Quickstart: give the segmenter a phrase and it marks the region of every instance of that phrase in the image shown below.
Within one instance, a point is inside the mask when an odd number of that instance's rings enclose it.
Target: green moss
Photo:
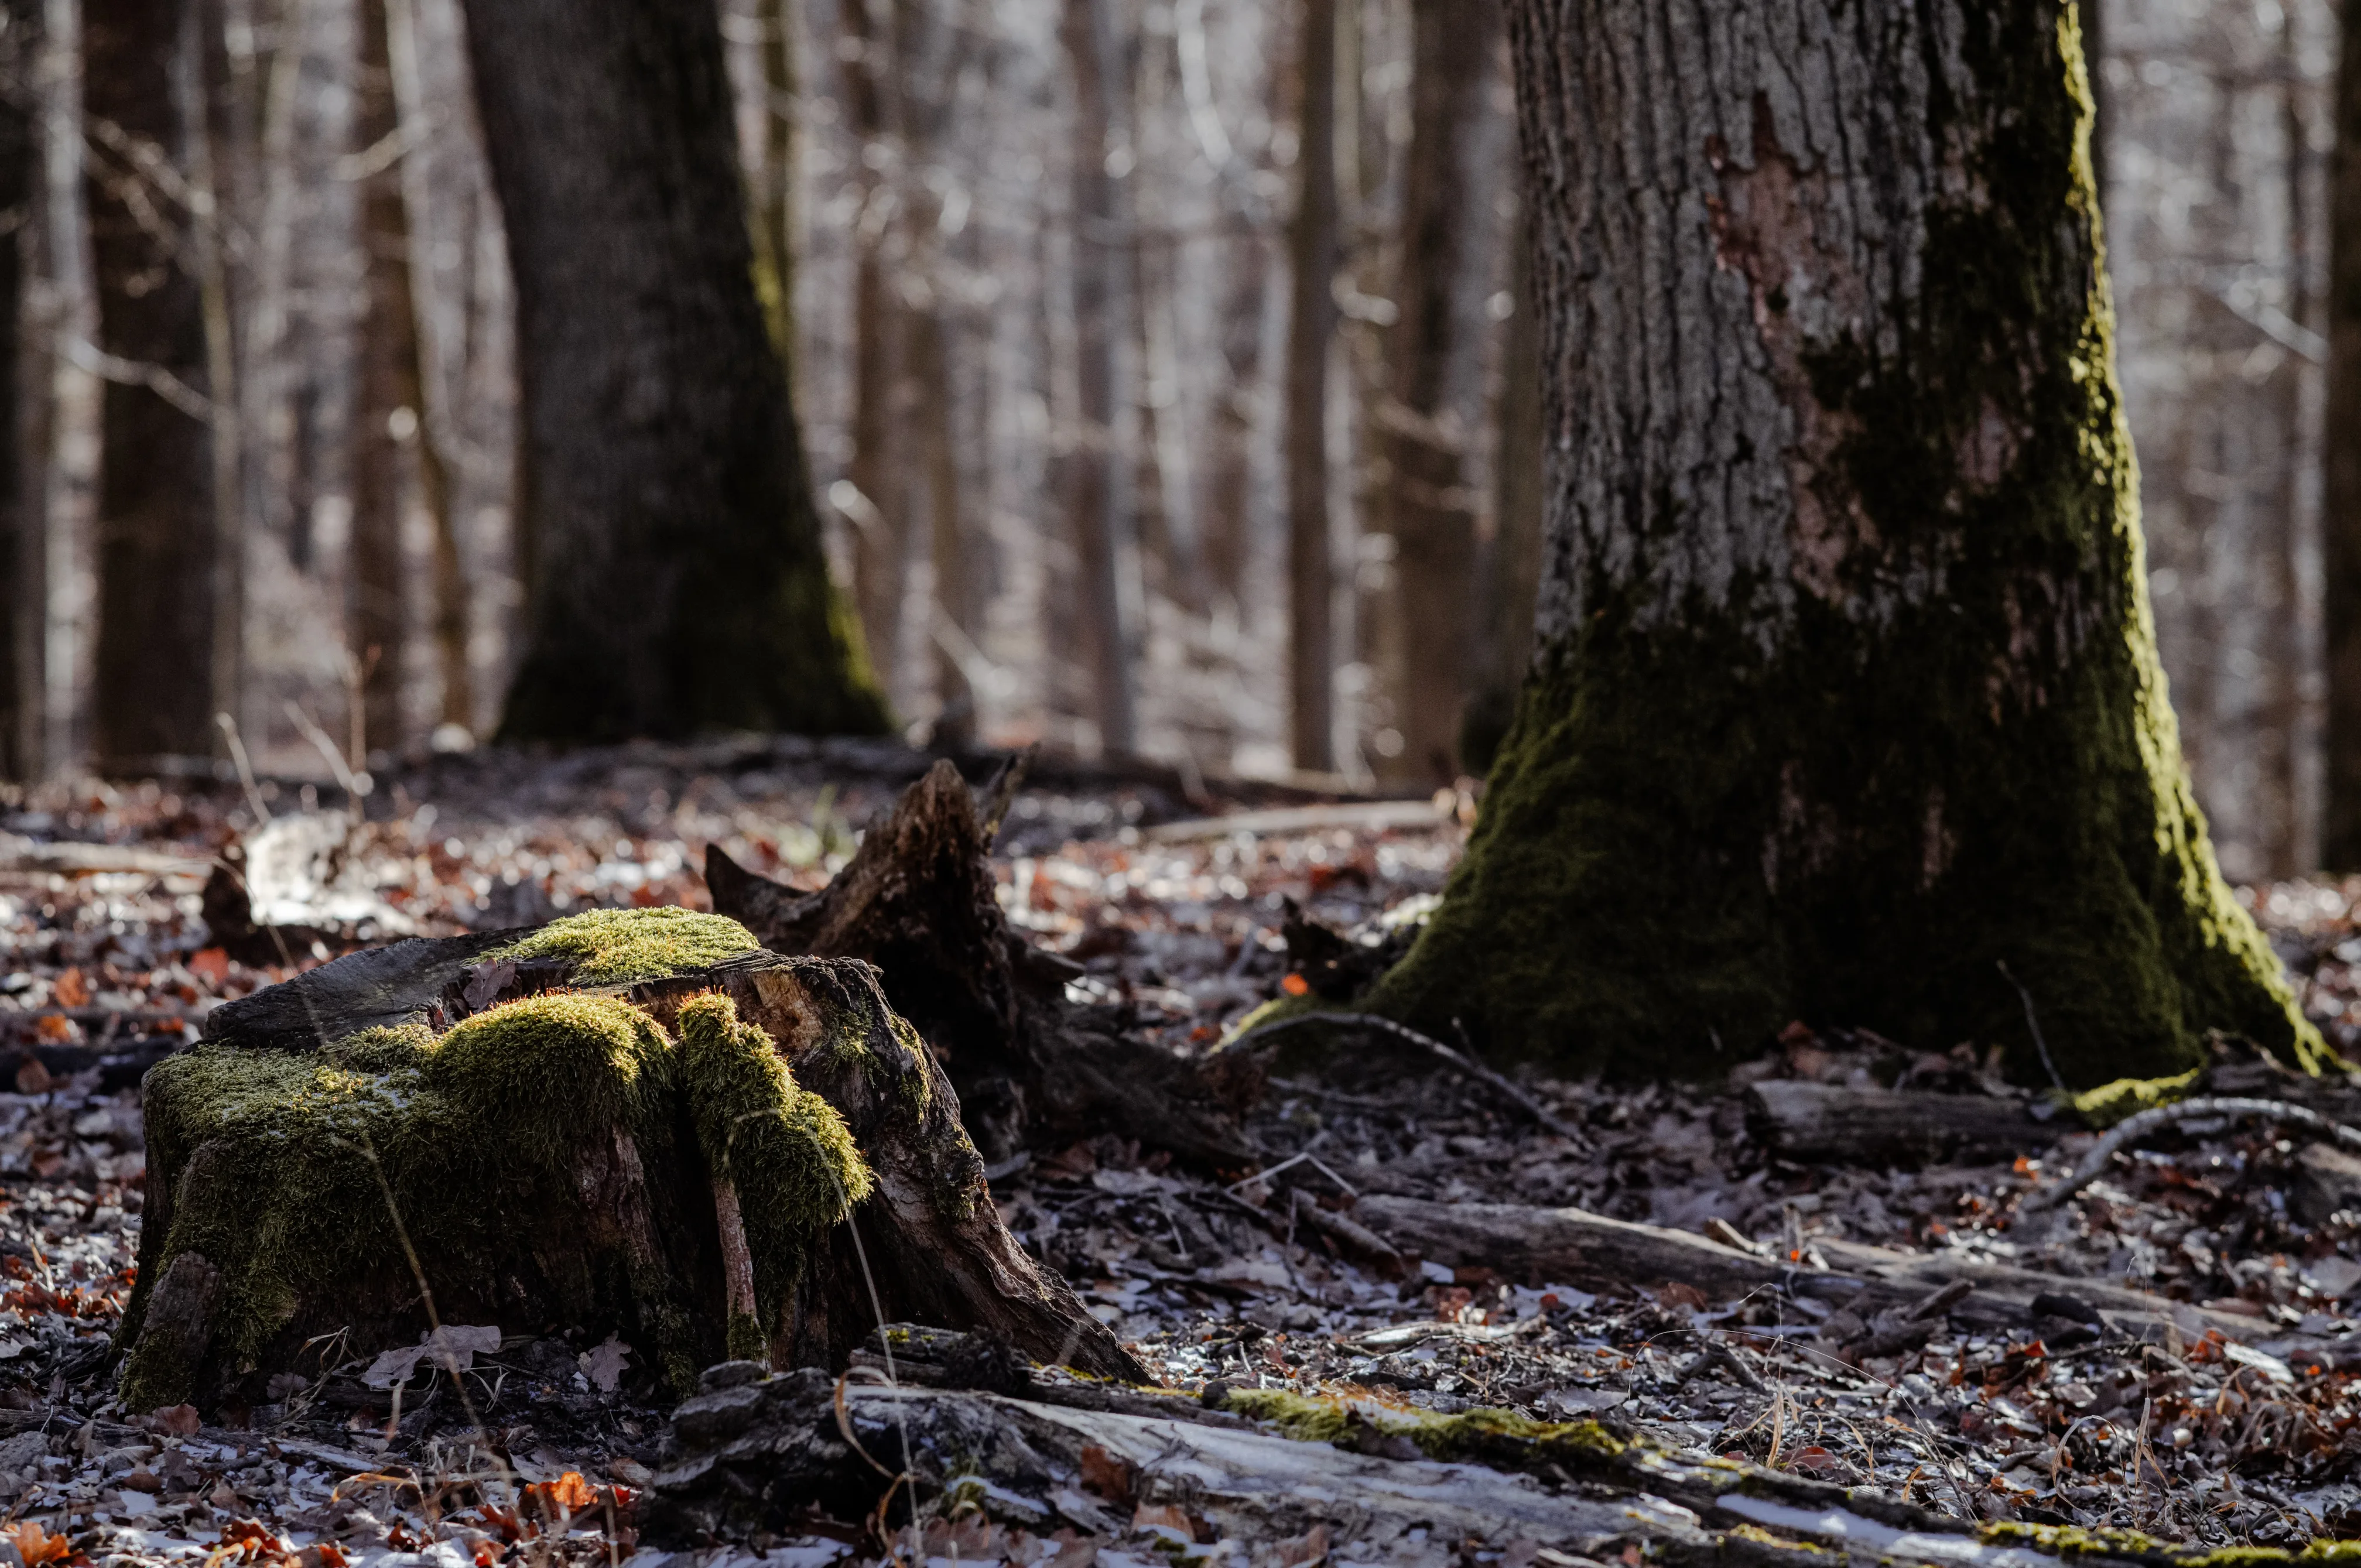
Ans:
[[[2089,1126],[2103,1130],[2136,1113],[2180,1101],[2193,1091],[2202,1069],[2192,1069],[2182,1073],[2154,1079],[2119,1079],[2072,1097],[2072,1109]]]
[[[1958,46],[1976,99],[1936,98],[1927,136],[1969,166],[1926,214],[1916,299],[1867,340],[1847,331],[1800,351],[1795,394],[1836,438],[1815,485],[1826,510],[1859,520],[1826,592],[1741,572],[1724,597],[1668,609],[1613,555],[1569,546],[1554,597],[1583,611],[1543,649],[1491,774],[1479,821],[1438,914],[1367,1004],[1445,1036],[1463,1023],[1488,1050],[1630,1076],[1712,1076],[1750,1057],[1789,1020],[1870,1027],[1918,1048],[2002,1043],[2013,1077],[2046,1081],[2009,970],[2026,988],[2059,1069],[2076,1087],[2191,1069],[2212,1027],[2245,1036],[2313,1070],[2328,1058],[2264,939],[2222,879],[2182,763],[2147,597],[2135,466],[2113,371],[2113,323],[2088,157],[2089,96],[2070,6],[2014,0],[1978,11]],[[1633,493],[1634,521],[1666,553],[1682,550],[1683,510],[1671,495]]]
[[[145,1086],[149,1162],[161,1203],[123,1334],[136,1347],[122,1390],[126,1408],[140,1411],[198,1396],[202,1373],[171,1335],[138,1336],[151,1284],[183,1252],[200,1253],[222,1272],[207,1364],[234,1373],[250,1366],[308,1301],[346,1299],[370,1281],[406,1296],[411,1276],[387,1208],[387,1190],[447,1310],[535,1256],[535,1225],[572,1226],[582,1203],[574,1167],[611,1129],[624,1132],[651,1176],[676,1167],[674,1127],[684,1124],[739,1187],[766,1321],[803,1266],[812,1238],[870,1190],[871,1178],[834,1108],[796,1086],[761,1030],[739,1022],[727,998],[701,996],[684,1005],[678,1047],[651,1015],[616,997],[563,992],[522,998],[461,1022],[438,1040],[420,1027],[368,1031],[306,1055],[206,1045],[159,1065]],[[704,1344],[664,1267],[641,1260],[609,1277],[544,1280],[575,1307],[620,1326],[686,1390],[719,1344]],[[734,1346],[741,1328],[721,1326]]]
[[[487,959],[555,959],[573,962],[570,979],[577,985],[616,985],[667,977],[707,968],[728,958],[759,949],[759,944],[742,926],[730,918],[676,907],[593,910],[553,922],[515,943],[487,955]]]
[[[839,1111],[818,1095],[800,1089],[763,1029],[740,1020],[730,997],[708,993],[684,1003],[675,1019],[684,1091],[699,1146],[709,1168],[729,1177],[737,1190],[755,1272],[756,1297],[762,1322],[775,1321],[782,1303],[806,1264],[809,1238],[835,1223],[873,1190],[873,1179]],[[759,1322],[752,1325],[758,1345],[766,1343]],[[734,1356],[740,1329],[730,1324]]]

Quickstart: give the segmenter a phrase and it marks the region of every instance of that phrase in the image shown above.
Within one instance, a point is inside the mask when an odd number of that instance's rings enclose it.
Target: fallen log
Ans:
[[[526,932],[404,944],[345,959],[213,1013],[201,1045],[152,1071],[144,1094],[150,1176],[137,1283],[119,1333],[126,1409],[258,1402],[273,1375],[418,1345],[432,1330],[616,1335],[635,1353],[646,1387],[694,1387],[697,1369],[734,1354],[785,1365],[839,1366],[884,1313],[995,1333],[1036,1357],[1109,1376],[1137,1376],[1137,1365],[1059,1279],[1034,1266],[998,1220],[951,1086],[863,964],[771,955],[731,922],[683,910],[600,911]]]
[[[201,908],[212,942],[240,961],[257,966],[283,964],[366,941],[410,936],[415,923],[380,898],[363,864],[350,850],[355,820],[345,813],[314,811],[273,818],[227,849],[214,865],[201,894]]]
[[[1195,1557],[1212,1541],[1277,1551],[1276,1561],[1423,1561],[1455,1551],[1470,1557],[1518,1545],[1595,1562],[1741,1563],[1795,1568],[1828,1563],[1831,1548],[1861,1560],[1960,1568],[2053,1568],[2059,1556],[2155,1563],[2199,1558],[2140,1537],[1979,1528],[1890,1497],[1738,1462],[1682,1457],[1644,1440],[1617,1439],[1596,1423],[1540,1424],[1498,1409],[1439,1418],[1363,1401],[1315,1400],[1276,1390],[1207,1390],[1207,1403],[1264,1420],[1262,1431],[1171,1416],[1077,1409],[985,1391],[839,1383],[809,1371],[751,1380],[745,1368],[725,1367],[675,1415],[673,1449],[653,1483],[647,1526],[651,1541],[676,1547],[787,1533],[807,1521],[812,1505],[842,1520],[880,1519],[895,1541],[916,1521],[979,1513],[997,1530],[1043,1535],[1065,1526]]]
[[[2077,1124],[2070,1119],[2046,1124],[2035,1121],[2020,1102],[1975,1095],[1955,1095],[1838,1086],[1798,1080],[1771,1080],[1750,1085],[1744,1094],[1747,1126],[1756,1142],[1784,1159],[1865,1165],[1921,1165],[1931,1161],[1991,1158],[2036,1152]]]
[[[1956,1322],[1976,1332],[2020,1332],[2036,1329],[2050,1315],[2035,1307],[2041,1296],[2073,1299],[2102,1310],[2112,1327],[2155,1339],[2175,1331],[2194,1337],[2212,1330],[2246,1343],[2272,1334],[2269,1321],[2171,1301],[2101,1279],[2074,1278],[2003,1265],[1905,1254],[1829,1238],[1815,1238],[1812,1245],[1832,1266],[1825,1271],[1751,1254],[1687,1233],[1593,1214],[1577,1209],[1426,1201],[1370,1194],[1351,1210],[1354,1218],[1404,1254],[1452,1266],[1486,1266],[1532,1284],[1558,1283],[1607,1292],[1647,1289],[1670,1282],[1691,1286],[1717,1301],[1772,1288],[1849,1306],[1864,1318],[1914,1303],[1959,1281],[1971,1284],[1974,1292],[1947,1307]]]
[[[1114,1132],[1215,1169],[1245,1168],[1257,1157],[1234,1117],[1189,1062],[1122,1031],[1112,1009],[1070,1003],[1063,992],[1079,966],[1037,948],[1009,924],[998,904],[986,833],[967,786],[950,762],[938,762],[865,836],[854,857],[822,891],[805,894],[741,867],[717,845],[707,848],[704,871],[716,912],[741,921],[773,952],[865,959],[881,970],[886,996],[932,1046],[969,1107],[970,1125],[995,1165],[1030,1145]]]

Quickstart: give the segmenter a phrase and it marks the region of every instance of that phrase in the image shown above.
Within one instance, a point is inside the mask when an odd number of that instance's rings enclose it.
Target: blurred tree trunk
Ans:
[[[794,44],[796,17],[793,0],[761,0],[755,14],[761,35],[763,154],[759,167],[762,177],[752,196],[752,223],[758,291],[774,348],[788,366],[790,385],[794,382],[796,267],[793,201],[797,183],[792,105],[796,90]]]
[[[147,771],[159,754],[208,755],[213,750],[214,504],[207,346],[203,303],[185,227],[190,215],[166,194],[187,162],[200,97],[181,70],[192,62],[186,42],[189,0],[84,0],[84,111],[91,123],[90,233],[99,314],[97,350],[105,357],[98,513],[99,604],[93,695],[94,749],[102,768]]]
[[[1209,589],[1217,603],[1226,599],[1243,618],[1252,514],[1256,404],[1264,376],[1263,356],[1269,256],[1267,243],[1261,236],[1248,233],[1227,245],[1228,279],[1220,327],[1225,380],[1213,412],[1202,510],[1205,567]]]
[[[2260,708],[2260,783],[2250,816],[2258,827],[2266,872],[2276,879],[2296,876],[2314,864],[2300,784],[2299,751],[2303,737],[2304,644],[2298,566],[2305,485],[2296,457],[2301,446],[2309,367],[2300,355],[2283,353],[2272,376],[2276,420],[2265,425],[2278,445],[2274,492],[2264,510],[2258,553],[2264,649]],[[2279,28],[2284,78],[2279,92],[2288,220],[2288,317],[2301,328],[2312,329],[2311,251],[2312,212],[2299,30],[2290,17]],[[2085,0],[2095,14],[2097,0]]]
[[[1415,0],[1411,132],[1405,164],[1400,262],[1392,291],[1400,314],[1388,337],[1389,387],[1375,421],[1383,455],[1382,523],[1394,540],[1391,643],[1398,652],[1389,676],[1403,744],[1397,755],[1378,761],[1380,773],[1393,782],[1448,784],[1459,773],[1457,732],[1469,687],[1477,512],[1466,474],[1467,446],[1474,434],[1452,399],[1464,364],[1481,349],[1480,313],[1468,308],[1487,295],[1497,250],[1484,241],[1494,226],[1488,206],[1492,189],[1471,164],[1492,81],[1501,28],[1498,0]]]
[[[1335,140],[1335,0],[1302,0],[1300,51],[1298,200],[1290,231],[1290,313],[1285,378],[1285,457],[1288,507],[1290,631],[1290,729],[1293,763],[1299,769],[1323,773],[1334,770],[1333,600],[1327,442],[1329,354],[1338,315],[1333,290],[1340,252]]]
[[[738,172],[718,15],[711,5],[657,6],[632,0],[478,0],[467,7],[469,53],[516,283],[521,426],[518,520],[528,598],[526,651],[509,696],[504,729],[513,737],[586,741],[713,729],[879,730],[886,719],[828,576],[791,397],[755,294],[744,188]]]
[[[1535,314],[1531,244],[1521,217],[1512,241],[1510,313],[1505,324],[1496,410],[1494,533],[1479,555],[1474,685],[1460,726],[1460,755],[1465,767],[1480,773],[1490,771],[1532,663],[1535,606],[1541,565],[1543,504],[1541,334]]]
[[[12,219],[8,232],[0,236],[0,780],[31,780],[38,767],[38,630],[41,620],[38,520],[27,459],[30,429],[24,404],[37,360],[27,355],[20,329],[24,306],[27,253],[38,230],[38,146],[33,121],[35,45],[41,16],[40,0],[0,0],[0,213]]]
[[[1083,579],[1082,612],[1091,666],[1093,713],[1102,748],[1107,755],[1129,755],[1137,746],[1135,690],[1136,630],[1125,578],[1132,562],[1132,521],[1117,484],[1116,343],[1127,317],[1119,275],[1125,255],[1124,214],[1108,164],[1115,117],[1103,0],[1064,0],[1060,32],[1074,77],[1077,111],[1073,152],[1072,323],[1077,342],[1077,426],[1066,462],[1067,510]]]
[[[1547,551],[1538,629],[1543,651],[1444,903],[1376,1004],[1445,1029],[1460,1018],[1493,1047],[1635,1075],[1721,1071],[1795,1020],[1870,1027],[1921,1047],[1965,1039],[2004,1044],[2017,1077],[2083,1085],[2197,1066],[2207,1029],[2236,1032],[2314,1068],[2326,1058],[2265,940],[2222,881],[2184,771],[2153,642],[2129,442],[2121,415],[2087,151],[2089,105],[2073,11],[2050,0],[1933,0],[1856,27],[1845,0],[1794,0],[1783,24],[1814,38],[1824,68],[1799,78],[1764,19],[1701,0],[1650,7],[1661,45],[1634,57],[1621,0],[1514,0],[1510,11],[1541,312]],[[2048,1044],[2036,1051],[2022,981]],[[1962,186],[1941,170],[1993,171]]]
[[[906,393],[904,325],[889,247],[894,235],[892,188],[877,161],[890,159],[892,63],[887,43],[873,34],[865,0],[839,6],[843,34],[840,45],[848,120],[860,161],[856,175],[862,195],[854,221],[851,455],[845,476],[861,498],[847,512],[852,532],[853,589],[867,652],[883,690],[898,702],[906,691],[901,663],[903,611],[907,565],[906,510],[899,493],[906,479],[906,458],[898,442],[909,412],[896,401]]]
[[[2330,251],[2326,304],[2328,345],[2323,506],[2327,697],[2326,751],[2327,796],[2324,813],[2323,859],[2332,870],[2361,870],[2361,442],[2354,433],[2361,431],[2361,0],[2345,0],[2335,92],[2334,139],[2330,186]]]

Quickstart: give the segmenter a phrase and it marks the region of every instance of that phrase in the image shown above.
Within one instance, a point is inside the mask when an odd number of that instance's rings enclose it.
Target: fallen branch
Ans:
[[[1574,1141],[1584,1141],[1579,1129],[1552,1113],[1503,1075],[1444,1043],[1394,1021],[1375,1014],[1323,1011],[1301,1014],[1263,1024],[1237,1037],[1227,1048],[1232,1049],[1286,1029],[1318,1022],[1343,1027],[1356,1027],[1388,1034],[1412,1045],[1456,1070],[1488,1086],[1549,1132]]]
[[[888,1497],[916,1497],[915,1512],[943,1517],[977,1510],[994,1527],[1043,1535],[1066,1523],[1105,1538],[1131,1537],[1185,1551],[1194,1542],[1285,1541],[1278,1560],[1312,1561],[1346,1541],[1367,1561],[1423,1560],[1433,1541],[1503,1550],[1519,1541],[1595,1561],[1727,1562],[1784,1568],[1830,1562],[1829,1547],[1854,1558],[1937,1568],[2055,1568],[2062,1541],[2022,1530],[2007,1536],[1882,1495],[1730,1460],[1689,1460],[1644,1440],[1618,1441],[1589,1421],[1546,1425],[1492,1411],[1444,1419],[1360,1401],[1313,1399],[1277,1391],[1207,1388],[1207,1404],[1268,1419],[1260,1431],[1118,1411],[1075,1409],[975,1391],[851,1385],[809,1370],[708,1389],[675,1412],[676,1461],[654,1478],[648,1527],[652,1541],[680,1545],[789,1530],[813,1503],[840,1519],[869,1518]],[[2094,1533],[2071,1540],[2076,1562],[2194,1563],[2203,1552]],[[882,1475],[862,1451],[907,1455],[908,1475]]]
[[[2279,1101],[2227,1096],[2196,1098],[2136,1113],[2108,1131],[2086,1155],[2066,1181],[2037,1189],[2020,1201],[2019,1213],[2037,1213],[2059,1206],[2098,1179],[2115,1154],[2143,1140],[2159,1129],[2213,1116],[2262,1116],[2301,1130],[2321,1140],[2331,1141],[2349,1152],[2361,1153],[2361,1132],[2310,1109]]]
[[[1828,1161],[1857,1165],[1922,1164],[1934,1159],[1971,1159],[2019,1153],[2046,1145],[2074,1124],[2068,1119],[2045,1125],[2031,1119],[2021,1102],[1976,1095],[1958,1095],[1828,1085],[1799,1080],[1770,1080],[1749,1086],[1745,1093],[1747,1125],[1753,1139],[1775,1155],[1795,1161]]]

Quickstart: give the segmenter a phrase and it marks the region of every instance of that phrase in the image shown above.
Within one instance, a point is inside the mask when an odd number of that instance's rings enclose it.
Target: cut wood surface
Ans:
[[[2034,1121],[2022,1102],[1971,1094],[1942,1094],[1830,1085],[1797,1080],[1768,1080],[1752,1085],[1744,1091],[1748,1126],[1755,1139],[1773,1153],[1790,1160],[1914,1166],[1947,1160],[1977,1159],[2034,1153],[2078,1125],[2070,1116],[2047,1123]]]

